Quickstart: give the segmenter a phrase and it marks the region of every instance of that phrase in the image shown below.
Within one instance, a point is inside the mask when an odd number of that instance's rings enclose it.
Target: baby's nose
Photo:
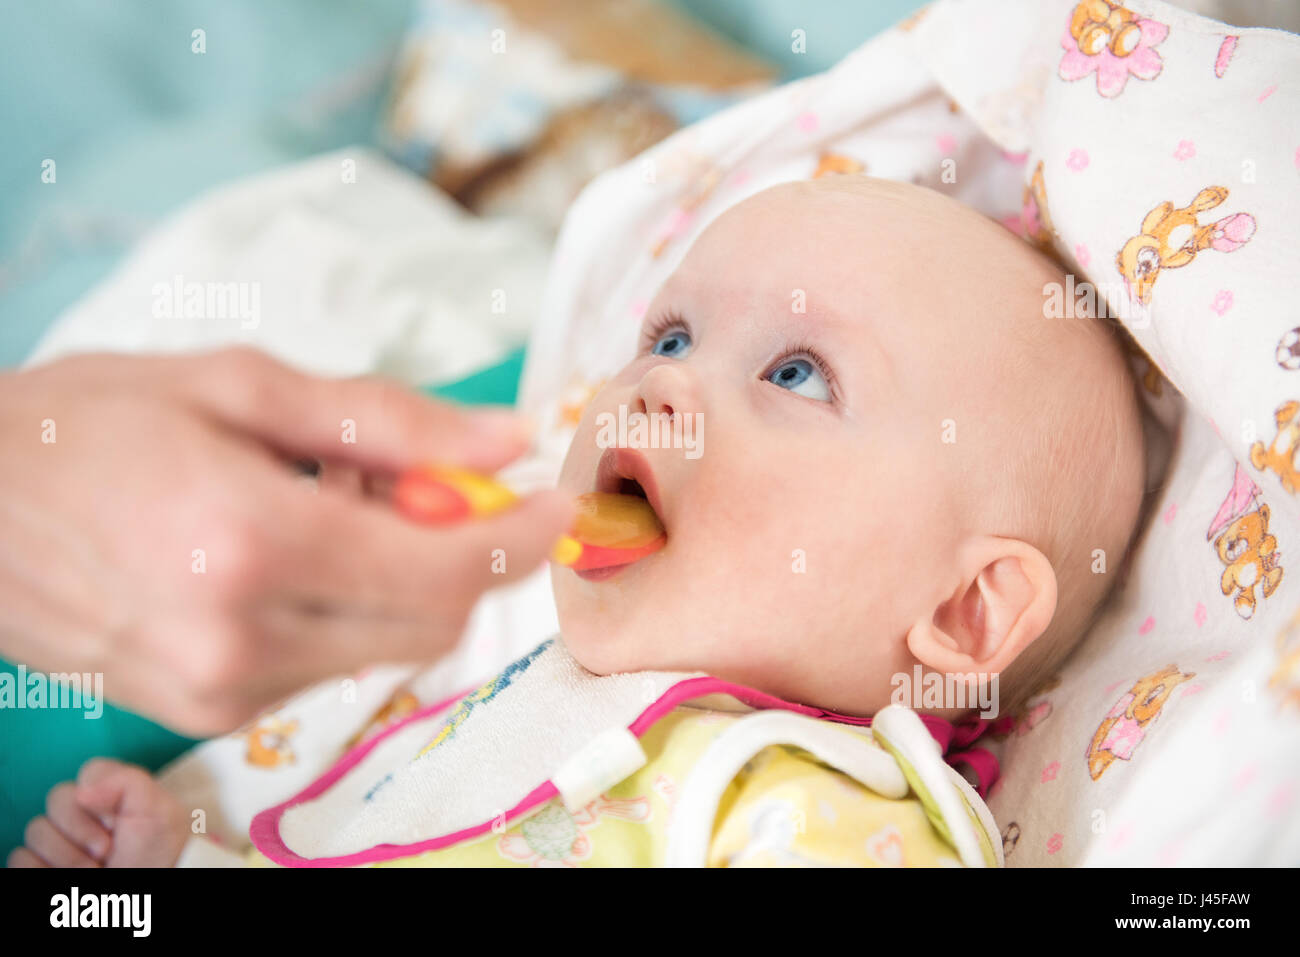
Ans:
[[[671,416],[699,412],[700,401],[695,383],[690,373],[683,365],[675,363],[665,363],[655,366],[646,372],[638,385],[636,395],[639,411],[649,414],[661,413]]]

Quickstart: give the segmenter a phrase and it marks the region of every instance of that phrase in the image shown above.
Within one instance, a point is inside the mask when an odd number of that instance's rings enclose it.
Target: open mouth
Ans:
[[[626,494],[645,499],[667,530],[667,523],[657,482],[646,457],[638,451],[625,448],[608,449],[602,456],[597,467],[594,491]]]
[[[600,493],[611,493],[643,499],[654,512],[661,526],[665,526],[658,487],[647,459],[637,451],[619,448],[606,450],[598,463],[593,491]],[[587,581],[602,581],[614,576],[648,556],[642,551],[639,555],[634,551],[627,562],[583,570],[573,569],[577,575]]]
[[[624,478],[620,480],[618,488],[615,490],[620,494],[624,494],[642,498],[647,498],[645,491],[639,482],[634,479]]]

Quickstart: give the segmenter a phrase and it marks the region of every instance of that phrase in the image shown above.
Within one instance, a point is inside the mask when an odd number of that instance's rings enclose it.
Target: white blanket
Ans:
[[[1127,577],[1106,615],[1061,672],[1001,734],[1004,777],[989,803],[1003,830],[1008,864],[1152,863],[1300,864],[1300,629],[1291,620],[1299,604],[1285,556],[1300,546],[1300,479],[1294,455],[1300,440],[1300,314],[1295,311],[1300,209],[1300,38],[1279,31],[1231,28],[1154,1],[1076,4],[1070,0],[944,0],[866,44],[831,71],[773,91],[683,131],[590,186],[569,213],[523,384],[522,406],[548,425],[542,451],[558,464],[586,397],[633,355],[640,318],[655,291],[702,229],[722,211],[769,184],[811,177],[830,166],[919,183],[949,194],[1058,252],[1083,290],[1092,284],[1150,357],[1134,356],[1134,370],[1146,383],[1156,492]],[[1170,442],[1175,456],[1161,479]]]
[[[371,150],[355,148],[321,156],[215,190],[185,207],[147,237],[108,278],[57,319],[28,362],[40,362],[78,351],[185,352],[238,344],[254,345],[301,369],[327,375],[387,374],[418,385],[454,380],[496,361],[523,342],[535,321],[551,245],[536,227],[515,220],[475,218],[434,188]]]

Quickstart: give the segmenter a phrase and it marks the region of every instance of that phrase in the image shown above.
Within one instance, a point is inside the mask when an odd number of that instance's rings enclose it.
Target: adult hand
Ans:
[[[557,491],[537,493],[494,518],[446,528],[419,527],[401,518],[387,503],[304,481],[286,463],[309,457],[383,482],[410,465],[432,460],[493,472],[525,451],[530,436],[512,413],[454,408],[379,379],[331,380],[302,375],[255,351],[236,349],[186,357],[77,356],[0,378],[0,654],[46,672],[103,672],[105,697],[194,736],[225,732],[286,695],[316,680],[374,662],[430,660],[452,649],[483,590],[520,578],[541,563],[572,517],[572,504]]]

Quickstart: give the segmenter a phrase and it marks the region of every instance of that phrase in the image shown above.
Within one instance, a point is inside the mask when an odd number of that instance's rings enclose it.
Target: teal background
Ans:
[[[108,273],[135,241],[174,209],[218,184],[353,143],[375,143],[391,63],[413,6],[412,0],[284,0],[280,2],[188,0],[0,0],[0,260],[0,370],[19,364],[56,316]],[[142,718],[109,706],[99,721],[56,711],[0,711],[0,857],[20,841],[23,824],[42,809],[45,792],[93,755],[114,755],[155,769],[192,743]],[[919,0],[668,0],[777,64],[787,79],[821,71],[875,33],[919,7]],[[495,367],[434,392],[461,402],[513,402],[523,358],[520,350]],[[41,183],[41,163],[48,157],[56,161],[57,183]],[[191,53],[191,30],[206,30],[206,54]],[[791,31],[805,30],[806,53],[791,52]]]

